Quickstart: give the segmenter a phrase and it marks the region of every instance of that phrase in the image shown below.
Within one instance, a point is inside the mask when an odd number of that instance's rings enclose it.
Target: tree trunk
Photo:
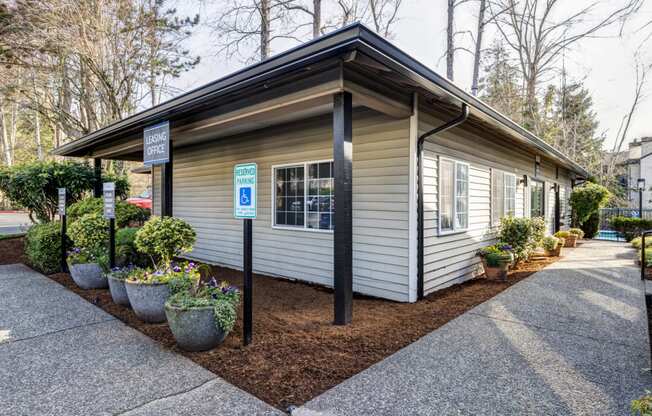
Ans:
[[[43,149],[41,139],[41,129],[39,113],[35,109],[34,114],[35,122],[34,135],[37,152],[37,156],[39,160],[44,160]]]
[[[321,32],[321,6],[322,0],[313,0],[313,35],[313,39],[319,37]]]
[[[485,23],[484,18],[486,7],[486,0],[481,0],[480,2],[477,29],[477,34],[474,55],[473,71],[472,84],[472,95],[477,96],[479,87],[479,73],[481,58],[482,45],[482,41]]]
[[[447,78],[452,81],[454,80],[454,18],[455,0],[448,0],[447,17],[447,39],[446,58],[447,74]]]
[[[3,150],[5,164],[8,166],[12,165],[12,156],[10,147],[10,143],[8,135],[7,126],[7,120],[4,109],[0,104],[0,138]]]
[[[260,34],[260,55],[261,61],[266,59],[269,55],[270,51],[270,39],[271,35],[270,20],[270,0],[261,0],[259,8],[260,15],[261,19]]]

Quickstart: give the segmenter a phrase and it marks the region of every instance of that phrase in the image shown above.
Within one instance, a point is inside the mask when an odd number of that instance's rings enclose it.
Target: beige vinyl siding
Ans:
[[[333,251],[333,233],[273,228],[271,218],[272,196],[272,166],[332,159],[332,120],[329,116],[317,119],[185,148],[175,149],[173,171],[173,208],[175,216],[187,220],[197,231],[197,243],[189,258],[238,269],[242,264],[242,222],[233,218],[232,173],[236,163],[254,162],[258,164],[258,215],[254,222],[253,269],[258,273],[308,281],[332,287]],[[395,120],[370,111],[355,112],[353,146],[353,259],[354,291],[404,301],[408,300],[408,204],[409,120]]]
[[[424,242],[424,290],[426,294],[470,278],[482,272],[480,260],[476,254],[478,249],[495,242],[495,228],[491,226],[490,218],[491,198],[491,170],[495,169],[515,174],[517,183],[516,196],[516,216],[529,216],[529,188],[524,187],[520,181],[525,173],[531,178],[534,173],[534,155],[500,142],[501,138],[483,137],[464,128],[457,128],[440,134],[433,139],[426,140],[424,147],[424,215],[425,219]],[[469,228],[465,231],[448,234],[438,234],[438,156],[469,163]],[[549,189],[555,181],[554,165],[542,163],[539,179],[544,180],[546,189],[546,216],[548,227],[554,227],[554,193]],[[419,130],[422,133],[442,123],[421,110]],[[568,178],[560,176],[559,183],[564,184],[569,183]]]

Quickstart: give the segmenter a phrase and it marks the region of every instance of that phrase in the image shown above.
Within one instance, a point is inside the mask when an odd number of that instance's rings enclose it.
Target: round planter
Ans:
[[[165,312],[169,326],[178,346],[185,351],[204,351],[214,348],[223,342],[227,334],[215,324],[213,308],[209,307],[193,308],[184,310],[169,305],[165,305]]]
[[[117,304],[125,306],[130,306],[129,300],[125,285],[125,281],[109,276],[107,276],[110,291],[113,301]]]
[[[166,283],[157,283],[147,284],[125,281],[125,285],[129,301],[134,312],[138,318],[148,323],[161,323],[166,321],[164,304],[170,294],[170,290]]]
[[[89,263],[85,264],[69,264],[69,268],[70,274],[74,282],[82,289],[98,289],[107,288],[108,284],[107,279],[101,267],[95,263]]]
[[[567,237],[565,237],[565,242],[564,247],[576,247],[577,240],[577,236],[572,234]]]
[[[508,259],[506,255],[503,261],[499,262],[499,266],[489,266],[485,258],[482,258],[482,262],[485,273],[486,278],[494,280],[506,280],[507,272],[513,260],[513,256],[510,255]]]

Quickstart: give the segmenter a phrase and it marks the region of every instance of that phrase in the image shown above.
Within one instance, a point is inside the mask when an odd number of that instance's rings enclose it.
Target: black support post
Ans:
[[[245,346],[250,344],[252,340],[253,324],[253,292],[252,288],[253,284],[252,279],[252,219],[243,219],[243,266],[244,297],[243,308],[243,343]]]
[[[111,270],[116,266],[115,255],[115,218],[110,218],[109,221],[109,262]]]
[[[641,189],[639,189],[639,218],[643,219],[643,190]]]
[[[102,196],[103,189],[102,188],[103,184],[102,183],[102,160],[99,158],[94,158],[94,174],[95,178],[94,189],[94,197],[98,198]]]
[[[172,195],[173,189],[173,152],[172,143],[170,143],[169,156],[169,161],[161,166],[162,173],[161,176],[161,216],[167,216],[169,217],[173,215]]]
[[[62,272],[68,272],[68,268],[66,259],[67,255],[67,245],[66,236],[67,232],[66,215],[61,215],[60,220],[61,218],[61,260],[60,258],[61,264],[60,263]]]
[[[334,195],[335,199],[334,228],[334,268],[333,272],[334,280],[334,325],[345,325],[350,323],[352,319],[352,184],[352,95],[346,91],[334,95],[333,118]]]
[[[555,195],[555,216],[554,231],[557,232],[561,229],[561,211],[560,190],[560,186],[559,184],[555,184],[554,193],[555,191],[554,197]]]

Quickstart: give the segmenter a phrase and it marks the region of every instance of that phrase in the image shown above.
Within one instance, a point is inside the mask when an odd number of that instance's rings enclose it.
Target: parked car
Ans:
[[[152,210],[152,205],[151,190],[148,189],[136,197],[129,198],[125,201],[139,207],[148,209]]]

